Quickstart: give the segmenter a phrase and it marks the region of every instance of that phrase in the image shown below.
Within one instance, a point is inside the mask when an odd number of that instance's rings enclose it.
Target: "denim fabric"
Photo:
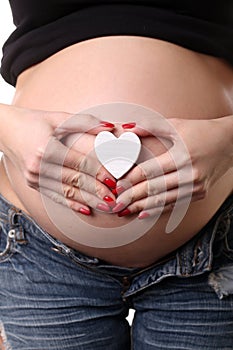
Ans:
[[[144,269],[118,267],[96,258],[87,256],[66,246],[41,229],[31,218],[0,196],[0,333],[6,350],[159,350],[163,349],[208,350],[229,350],[233,348],[233,196],[230,196],[206,226],[190,241],[162,260]],[[135,310],[134,317],[131,328],[126,319],[130,307]]]

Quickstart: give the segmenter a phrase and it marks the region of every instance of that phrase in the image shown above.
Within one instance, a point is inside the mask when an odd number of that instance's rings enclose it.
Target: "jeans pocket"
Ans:
[[[9,229],[9,225],[0,220],[0,263],[7,261],[14,253],[15,243],[15,230],[13,229]]]

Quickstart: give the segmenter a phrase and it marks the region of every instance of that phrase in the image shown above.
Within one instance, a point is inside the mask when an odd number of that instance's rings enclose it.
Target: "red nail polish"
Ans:
[[[122,124],[122,127],[125,129],[130,129],[135,127],[136,125],[136,123],[134,122],[130,122],[132,123],[128,123]]]
[[[82,208],[80,208],[79,211],[80,213],[86,215],[90,215],[91,213],[90,209]]]
[[[99,203],[96,208],[102,211],[106,212],[110,212],[110,210],[109,206],[101,203]]]
[[[111,128],[115,127],[115,125],[109,122],[105,121],[102,121],[100,122],[101,126],[109,128]]]
[[[150,213],[149,215],[147,212],[143,212],[139,214],[138,217],[140,219],[144,219],[150,217]]]
[[[113,208],[115,205],[116,204],[114,199],[109,196],[106,196],[102,199],[107,202],[110,207]]]
[[[105,196],[103,199],[104,201],[109,202],[109,203],[114,201],[114,199],[109,196]]]
[[[116,212],[122,211],[124,209],[125,205],[124,203],[117,203],[116,206],[111,210],[115,213]]]
[[[117,195],[118,194],[116,189],[112,189],[112,193],[115,195]]]
[[[109,178],[105,178],[103,182],[104,182],[104,185],[105,183],[108,187],[112,188],[116,188],[116,181],[113,180]]]
[[[127,208],[122,211],[118,213],[118,217],[122,217],[128,215],[132,214],[131,213],[131,211]]]

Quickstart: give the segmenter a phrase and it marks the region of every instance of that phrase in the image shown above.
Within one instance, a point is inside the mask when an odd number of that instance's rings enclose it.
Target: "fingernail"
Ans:
[[[117,212],[122,211],[125,206],[125,204],[120,202],[121,203],[117,203],[117,204],[112,210],[113,212]]]
[[[109,203],[114,201],[114,199],[109,196],[105,196],[103,199],[104,201],[109,202]]]
[[[122,124],[122,127],[125,129],[130,129],[135,127],[136,125],[136,123],[134,122],[130,122],[132,123],[128,123]]]
[[[80,208],[79,211],[80,213],[86,215],[90,215],[91,213],[90,209],[82,208]]]
[[[113,180],[109,178],[105,178],[103,182],[104,182],[104,185],[105,183],[108,187],[112,188],[116,188],[116,181]]]
[[[99,203],[96,208],[102,211],[106,212],[110,212],[110,210],[109,206],[102,203]]]
[[[116,204],[114,199],[109,196],[106,196],[102,199],[107,202],[108,202],[109,205],[112,209],[115,205]]]
[[[127,208],[122,211],[118,213],[118,217],[121,217],[131,214],[131,211]]]
[[[115,127],[115,125],[109,122],[105,121],[102,121],[100,122],[101,126],[109,128],[111,128]]]
[[[115,195],[117,195],[118,194],[116,188],[114,189],[112,189],[112,193]]]
[[[144,219],[150,217],[150,214],[146,212],[143,212],[138,215],[138,219]]]
[[[123,186],[117,186],[116,188],[112,189],[112,193],[117,196],[118,195],[119,195],[126,190]]]

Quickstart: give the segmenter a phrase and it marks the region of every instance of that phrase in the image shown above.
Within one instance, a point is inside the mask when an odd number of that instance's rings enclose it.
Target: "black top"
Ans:
[[[115,35],[132,35],[156,38],[174,43],[192,50],[226,59],[229,63],[233,64],[233,0],[155,0],[145,1],[135,0],[125,1],[69,0],[10,0],[14,23],[17,27],[3,46],[3,54],[1,70],[2,77],[9,83],[15,86],[17,77],[23,70],[45,59],[64,48],[78,42],[96,37]]]

